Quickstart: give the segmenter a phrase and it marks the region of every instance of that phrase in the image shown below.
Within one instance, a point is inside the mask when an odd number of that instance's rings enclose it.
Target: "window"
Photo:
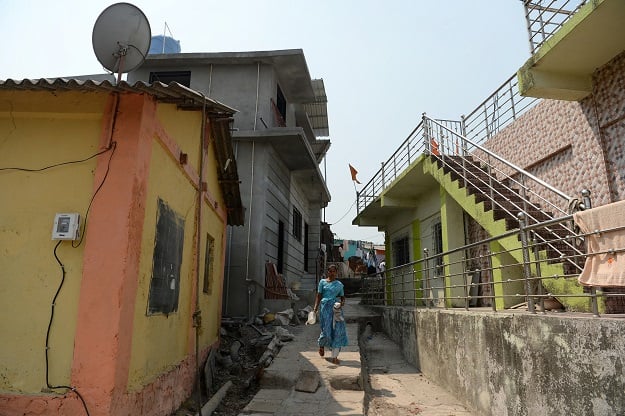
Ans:
[[[433,224],[432,229],[433,243],[434,253],[431,254],[438,256],[434,259],[435,265],[435,276],[441,276],[444,274],[443,263],[443,257],[439,255],[443,252],[442,228],[442,224],[440,222]]]
[[[284,228],[284,222],[279,220],[278,225],[278,239],[277,246],[278,244],[277,262],[276,267],[278,273],[283,273],[284,253],[284,236],[285,232]]]
[[[277,86],[276,106],[278,111],[282,118],[283,123],[286,122],[286,113],[287,103],[282,91],[281,90],[279,86]]]
[[[409,241],[407,236],[403,237],[404,238],[397,239],[392,242],[392,246],[393,266],[400,266],[406,264],[410,262],[409,245]]]
[[[149,83],[160,82],[164,84],[168,84],[172,82],[176,82],[182,85],[190,88],[191,71],[164,71],[160,72],[150,72]]]
[[[301,242],[302,238],[302,215],[297,208],[293,208],[293,214],[292,233],[296,240]]]
[[[177,311],[180,286],[180,271],[182,259],[184,236],[184,219],[176,214],[165,202],[159,199],[158,206],[153,265],[148,304],[148,314],[154,314],[161,313],[165,315]]]
[[[208,294],[212,294],[213,284],[213,275],[214,253],[214,238],[209,234],[207,234],[206,239],[205,258],[204,271],[203,292]]]
[[[304,271],[308,272],[309,264],[309,226],[306,222],[304,225]]]

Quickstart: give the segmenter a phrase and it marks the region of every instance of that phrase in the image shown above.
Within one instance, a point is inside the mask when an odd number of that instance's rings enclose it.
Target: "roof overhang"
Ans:
[[[315,97],[314,102],[305,104],[304,107],[316,136],[326,137],[329,136],[329,126],[327,104],[327,97],[324,84],[323,79],[313,79],[312,84]]]
[[[303,103],[315,102],[315,95],[305,57],[302,48],[285,50],[238,52],[194,53],[160,54],[148,55],[142,66],[151,68],[166,67],[185,67],[217,65],[236,65],[261,63],[273,66],[277,74],[282,91],[289,101]]]
[[[218,181],[221,188],[227,211],[227,221],[228,225],[244,225],[244,209],[242,203],[240,192],[238,172],[236,158],[234,154],[232,143],[231,130],[232,118],[212,118],[209,125],[213,139],[214,148],[218,171]]]
[[[244,212],[240,195],[238,173],[232,145],[231,132],[232,115],[236,110],[208,98],[202,94],[176,83],[166,85],[158,82],[151,84],[140,82],[131,85],[125,82],[113,83],[108,80],[98,81],[90,79],[74,79],[56,78],[58,79],[12,80],[0,81],[0,90],[9,91],[24,91],[49,92],[56,95],[62,92],[74,92],[127,93],[149,94],[154,97],[157,102],[172,103],[185,110],[204,111],[209,119],[209,126],[214,145],[218,167],[218,177],[221,190],[225,201],[229,225],[242,225],[244,221]]]
[[[580,100],[592,93],[592,76],[594,72],[625,50],[625,0],[595,0],[586,3],[550,38],[540,48],[517,72],[520,93],[524,96],[574,101]]]
[[[8,79],[0,82],[0,90],[31,91],[47,91],[55,93],[67,91],[118,93],[141,93],[151,95],[159,102],[175,104],[182,109],[200,110],[205,109],[210,116],[232,116],[236,110],[217,101],[206,97],[203,94],[174,82],[168,85],[158,82],[147,84],[141,81],[132,84],[122,81],[115,83],[108,80],[94,80],[90,79],[62,78],[48,79],[43,78],[39,79],[32,79],[16,80]]]
[[[331,145],[331,141],[326,139],[322,139],[324,140],[317,140],[313,143],[311,144],[311,148],[312,148],[315,155],[316,155],[317,161],[318,163],[322,163],[321,162],[327,153]]]
[[[300,179],[304,178],[303,183],[308,185],[314,187],[308,195],[310,201],[321,201],[327,204],[330,200],[330,194],[320,170],[315,155],[309,142],[301,128],[277,128],[271,129],[252,131],[235,131],[232,136],[235,140],[250,141],[271,145],[285,165],[294,175]]]
[[[295,111],[296,125],[303,130],[306,137],[315,156],[317,164],[320,163],[330,146],[330,139],[317,139],[311,123],[311,121],[308,115],[305,111]]]

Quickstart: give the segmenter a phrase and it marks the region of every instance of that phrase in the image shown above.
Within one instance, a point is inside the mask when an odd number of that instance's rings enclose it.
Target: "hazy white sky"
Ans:
[[[166,21],[174,37],[181,42],[182,52],[213,52],[303,48],[311,76],[324,79],[328,102],[331,146],[327,158],[327,183],[333,198],[324,215],[338,238],[383,242],[383,236],[376,228],[351,226],[356,213],[354,184],[351,180],[348,163],[358,169],[359,189],[370,180],[419,122],[423,111],[434,118],[459,119],[460,115],[469,113],[493,92],[530,57],[522,0],[318,0],[312,1],[286,0],[170,1],[129,1],[143,11],[150,22],[153,35],[163,34]],[[99,14],[116,1],[36,0],[0,0],[0,29],[4,39],[0,48],[0,79],[19,79],[102,73],[103,69],[92,51],[91,38],[93,25]]]

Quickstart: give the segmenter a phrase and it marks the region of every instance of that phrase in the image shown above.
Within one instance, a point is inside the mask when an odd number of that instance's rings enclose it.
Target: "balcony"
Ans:
[[[563,7],[557,8],[551,6],[559,1],[526,1],[525,5],[527,12],[528,24],[533,55],[518,71],[519,90],[522,96],[573,101],[578,101],[588,96],[592,91],[592,74],[598,69],[625,50],[625,2],[621,0],[596,0],[588,3],[582,2],[580,7],[569,10]],[[553,23],[561,19],[561,24]],[[538,39],[542,35],[544,40]]]

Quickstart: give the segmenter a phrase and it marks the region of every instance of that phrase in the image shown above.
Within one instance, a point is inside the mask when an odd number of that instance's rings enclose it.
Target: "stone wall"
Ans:
[[[383,329],[401,348],[405,358],[418,367],[426,377],[447,390],[481,415],[588,415],[603,416],[625,414],[625,339],[622,335],[625,330],[625,319],[583,317],[560,314],[546,315],[532,315],[526,312],[512,313],[471,312],[439,309],[420,309],[387,307],[381,308]]]

